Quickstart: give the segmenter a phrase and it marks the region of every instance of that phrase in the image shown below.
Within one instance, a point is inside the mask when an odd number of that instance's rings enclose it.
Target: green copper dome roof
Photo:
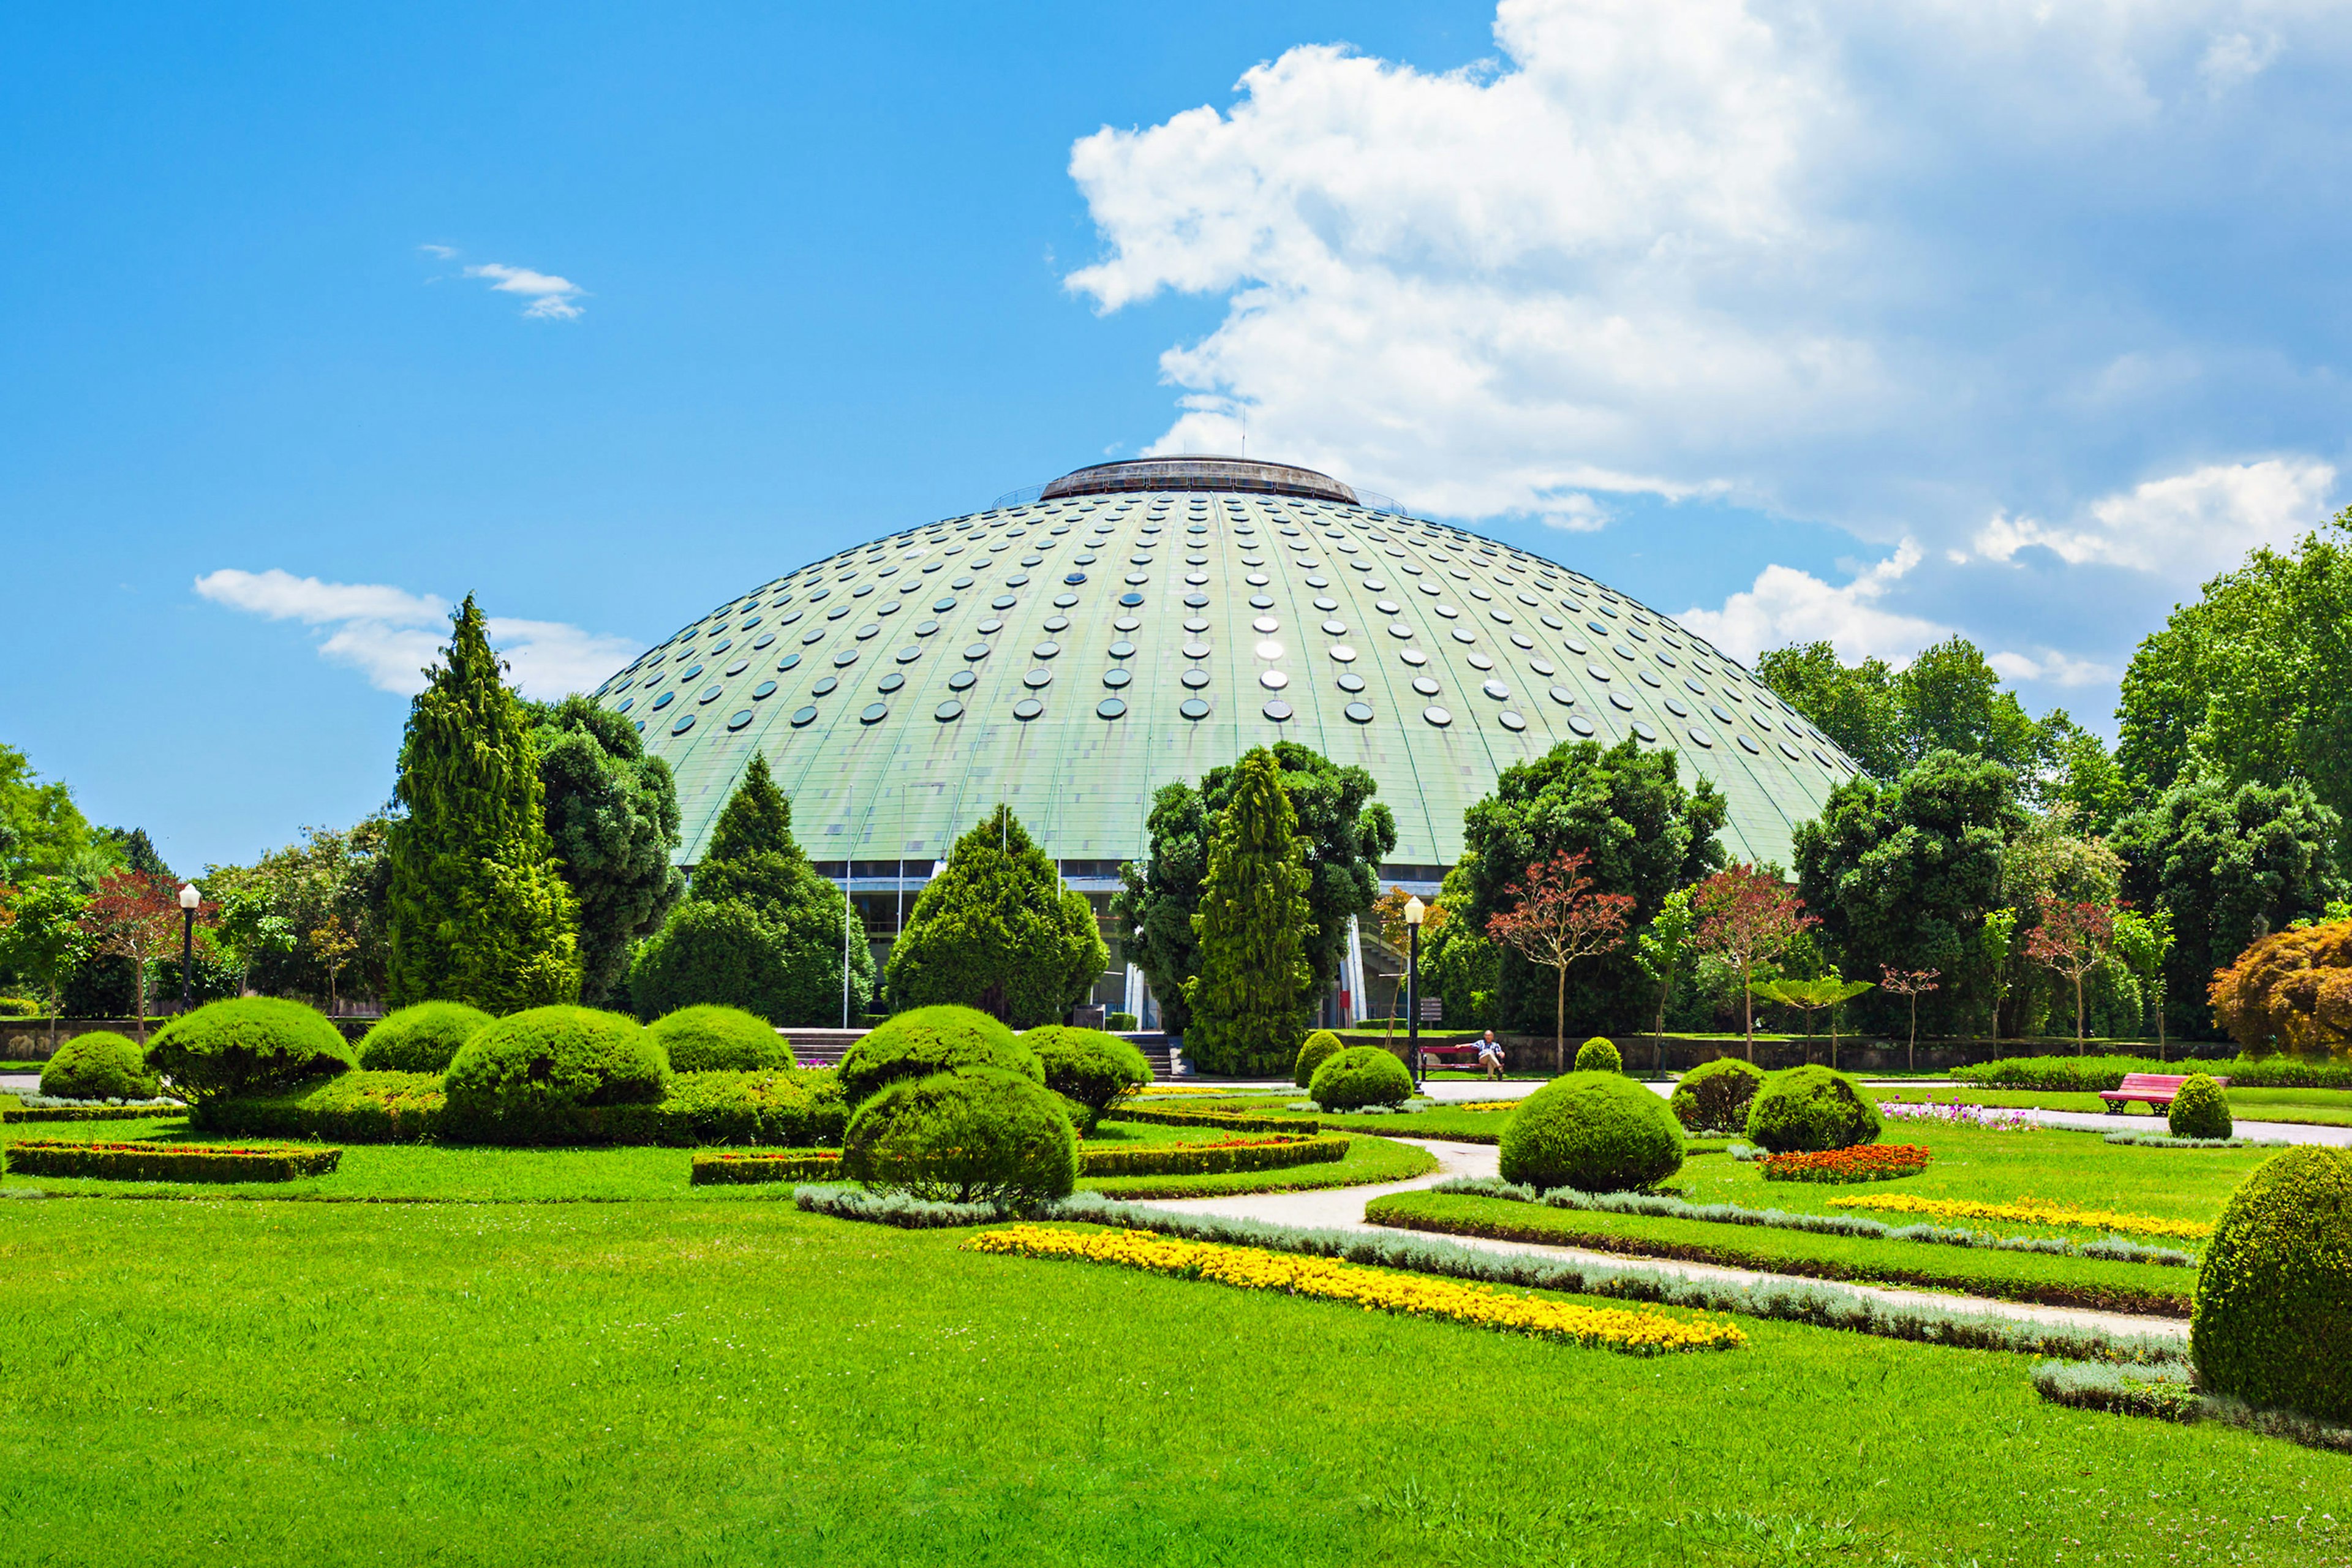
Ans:
[[[682,862],[691,863],[755,748],[793,801],[795,833],[817,859],[930,860],[998,800],[1005,800],[1056,859],[1109,862],[1142,855],[1153,791],[1233,760],[1250,746],[1287,738],[1371,772],[1398,822],[1397,863],[1448,866],[1460,855],[1463,815],[1509,765],[1582,738],[1670,748],[1727,797],[1727,847],[1736,858],[1789,862],[1790,836],[1855,764],[1747,671],[1670,619],[1563,566],[1462,530],[1373,509],[1336,479],[1280,465],[1189,458],[1105,465],[1057,479],[1033,500],[906,530],[804,566],[720,605],[604,683],[597,699],[639,721],[647,748],[675,769],[683,820]]]

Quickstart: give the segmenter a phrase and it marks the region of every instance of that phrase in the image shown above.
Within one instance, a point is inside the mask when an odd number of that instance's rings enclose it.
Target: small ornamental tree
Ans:
[[[1596,892],[1586,869],[1592,857],[1581,849],[1528,868],[1523,879],[1504,889],[1507,907],[1489,917],[1486,929],[1491,939],[1538,965],[1555,969],[1555,1061],[1564,1067],[1564,1007],[1568,968],[1574,963],[1616,950],[1623,944],[1635,901],[1632,894]]]
[[[1697,920],[1691,908],[1691,889],[1678,889],[1667,895],[1658,913],[1635,936],[1635,960],[1643,971],[1658,987],[1654,1043],[1654,1067],[1663,1068],[1663,1036],[1666,1012],[1677,980],[1689,970],[1696,958],[1695,933]]]
[[[1201,954],[1200,973],[1187,983],[1185,997],[1192,1015],[1185,1033],[1186,1055],[1213,1073],[1265,1077],[1295,1064],[1314,979],[1304,949],[1312,927],[1302,839],[1273,753],[1259,747],[1244,756],[1231,801],[1212,843],[1200,910],[1192,918]]]
[[[978,1008],[1019,1030],[1056,1022],[1084,1000],[1108,965],[1108,950],[1085,895],[1064,888],[1055,866],[1003,804],[955,843],[943,871],[924,888],[887,961],[886,980],[891,998],[901,1008],[952,1004]]]
[[[66,978],[89,954],[88,942],[81,922],[89,900],[70,878],[41,875],[15,889],[0,889],[0,967],[32,982],[47,996],[50,1043],[54,1054],[61,988]]]
[[[2208,990],[2215,1019],[2249,1057],[2280,1049],[2303,1055],[2352,1057],[2352,919],[2275,932],[2250,945],[2231,966],[2215,973]]]
[[[1874,988],[1874,982],[1847,982],[1832,972],[1829,976],[1811,979],[1782,978],[1756,983],[1751,988],[1753,994],[1766,1001],[1797,1009],[1806,1014],[1809,1037],[1811,1029],[1811,1013],[1827,1009],[1831,1029],[1831,1068],[1836,1069],[1838,1051],[1836,1009],[1841,1004]]]
[[[2140,980],[2147,996],[2152,1000],[2158,1037],[2160,1063],[2168,1058],[2165,1009],[2167,963],[2175,941],[2171,910],[2160,908],[2147,915],[2127,908],[2118,908],[2113,917],[2116,956]]]
[[[137,871],[119,870],[108,874],[93,893],[80,921],[88,952],[125,959],[132,965],[138,1042],[145,1045],[149,965],[180,946],[184,919],[178,901],[178,885],[172,878]],[[199,920],[208,920],[210,911],[200,905]]]
[[[401,747],[394,801],[406,810],[391,831],[389,1000],[395,1007],[426,1000],[459,1000],[499,1014],[577,1002],[582,984],[575,899],[558,871],[543,815],[543,791],[526,709],[502,679],[503,664],[489,646],[485,616],[469,595],[454,616],[451,641],[414,700]]]
[[[2040,900],[2039,924],[2028,936],[2025,953],[2071,983],[2074,992],[2078,1056],[2084,1047],[2084,980],[2106,958],[2114,944],[2114,906],[2096,902],[2066,900],[2046,894]]]
[[[1738,971],[1742,984],[1743,1027],[1748,1060],[1754,1061],[1752,984],[1756,969],[1777,959],[1803,931],[1820,922],[1805,911],[1801,899],[1779,875],[1742,863],[1711,875],[1693,890],[1692,906],[1699,920],[1693,939],[1700,952],[1717,956]]]
[[[1940,973],[1937,969],[1905,970],[1883,965],[1880,988],[1888,994],[1906,997],[1909,1005],[1909,1036],[1906,1047],[1906,1072],[1916,1071],[1916,1008],[1918,995],[1937,990],[1937,981]]]

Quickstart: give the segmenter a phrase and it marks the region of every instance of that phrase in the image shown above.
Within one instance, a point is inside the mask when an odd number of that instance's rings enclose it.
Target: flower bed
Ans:
[[[1267,1116],[1249,1113],[1170,1110],[1158,1110],[1140,1108],[1130,1101],[1115,1107],[1106,1119],[1150,1124],[1263,1132],[1277,1129],[1287,1132],[1314,1133],[1322,1131],[1317,1121],[1286,1116],[1278,1120]]]
[[[5,1147],[6,1170],[12,1174],[161,1182],[220,1182],[279,1181],[331,1173],[337,1167],[342,1152],[340,1148],[289,1148],[85,1142],[58,1140],[19,1140]]]
[[[1081,1147],[1082,1176],[1116,1176],[1166,1174],[1204,1174],[1265,1170],[1339,1161],[1346,1156],[1349,1140],[1344,1135],[1304,1136],[1280,1135],[1254,1138],[1229,1138],[1212,1144],[1150,1145],[1130,1149]],[[692,1163],[691,1184],[839,1180],[838,1151],[785,1151],[773,1152],[697,1156]]]
[[[1940,1219],[1972,1218],[2058,1226],[2069,1226],[2200,1240],[2210,1237],[2213,1226],[2202,1222],[2071,1206],[2043,1200],[2023,1200],[2001,1205],[1971,1200],[1927,1198],[1906,1194],[1832,1198],[1828,1201],[1832,1207],[1853,1207],[1920,1215]]]
[[[1163,1275],[1349,1303],[1365,1308],[1475,1325],[1590,1347],[1645,1355],[1693,1350],[1726,1350],[1746,1345],[1746,1335],[1734,1324],[1676,1316],[1655,1310],[1580,1306],[1444,1279],[1393,1274],[1338,1260],[1185,1240],[1127,1230],[1086,1233],[1025,1224],[984,1232],[963,1244],[967,1249],[1003,1255],[1102,1262]]]
[[[1970,1126],[1994,1131],[2028,1131],[2042,1130],[2042,1124],[2034,1120],[2030,1111],[2021,1109],[2001,1109],[1963,1104],[1918,1104],[1897,1101],[1881,1101],[1879,1108],[1883,1117],[1891,1120]]]
[[[1926,1170],[1930,1152],[1923,1146],[1871,1144],[1822,1152],[1801,1152],[1766,1155],[1759,1163],[1763,1180],[1844,1184],[1894,1180]]]

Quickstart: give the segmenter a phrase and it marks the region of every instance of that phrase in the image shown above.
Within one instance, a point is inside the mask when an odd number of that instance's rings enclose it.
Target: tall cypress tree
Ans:
[[[1002,805],[955,843],[942,873],[925,887],[887,960],[887,980],[894,1003],[902,1008],[950,1002],[977,1007],[1021,1029],[1056,1022],[1085,999],[1108,965],[1108,952],[1086,895],[1064,889],[1055,867],[1005,805]]]
[[[1201,1069],[1219,1075],[1266,1076],[1293,1064],[1304,1034],[1314,977],[1305,952],[1313,931],[1305,849],[1275,754],[1261,746],[1242,757],[1233,796],[1214,837],[1194,929],[1200,945],[1201,970],[1184,987],[1192,1016],[1184,1034],[1186,1054]]]
[[[848,1008],[853,1017],[865,1012],[874,984],[874,961],[862,922],[847,907],[843,890],[817,873],[791,832],[791,804],[775,784],[764,755],[755,754],[712,828],[687,898],[671,910],[661,929],[637,947],[631,974],[631,1000],[648,1019],[682,1006],[709,1003],[741,1007],[782,1026],[834,1025],[842,1019],[844,949],[850,962]]]
[[[453,618],[452,641],[413,703],[400,753],[394,802],[406,809],[391,831],[389,1000],[396,1006],[428,999],[462,1001],[497,1013],[578,999],[582,982],[574,900],[555,863],[543,816],[543,792],[525,707],[502,679],[502,664],[488,644],[484,616],[469,595]]]

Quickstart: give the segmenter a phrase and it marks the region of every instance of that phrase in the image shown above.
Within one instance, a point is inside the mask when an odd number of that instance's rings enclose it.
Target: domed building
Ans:
[[[1669,748],[1727,799],[1727,848],[1735,858],[1789,862],[1791,834],[1855,763],[1735,661],[1657,612],[1548,559],[1399,510],[1319,472],[1220,457],[1120,461],[1082,469],[978,513],[910,528],[800,567],[721,603],[604,683],[598,700],[631,718],[677,776],[688,865],[756,749],[793,802],[795,834],[824,870],[847,880],[872,933],[887,937],[947,846],[998,801],[1007,801],[1073,885],[1108,901],[1120,862],[1143,856],[1152,793],[1283,738],[1370,771],[1396,819],[1400,842],[1382,879],[1428,892],[1462,849],[1464,814],[1508,766],[1580,739]]]

